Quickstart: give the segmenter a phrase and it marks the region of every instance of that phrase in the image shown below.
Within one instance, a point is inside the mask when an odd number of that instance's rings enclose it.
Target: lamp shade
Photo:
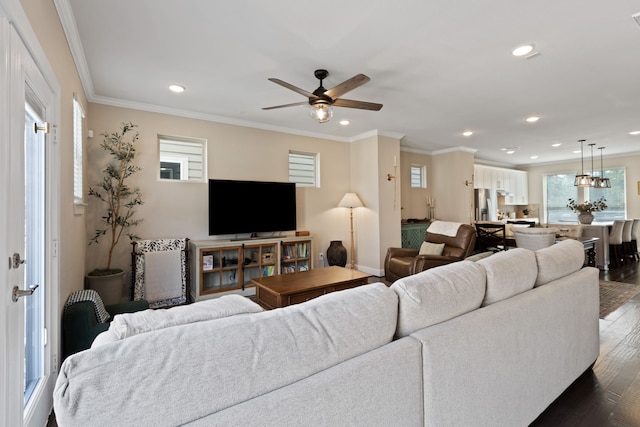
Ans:
[[[356,193],[346,193],[341,200],[338,205],[338,207],[354,208],[359,207],[364,207],[364,205],[357,195]]]

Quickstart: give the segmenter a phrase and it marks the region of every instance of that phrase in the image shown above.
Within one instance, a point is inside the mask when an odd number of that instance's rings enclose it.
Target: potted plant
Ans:
[[[607,200],[602,197],[594,202],[586,201],[582,203],[578,203],[573,199],[569,199],[568,207],[574,211],[574,212],[579,213],[578,218],[579,223],[584,224],[591,224],[594,218],[592,212],[602,211],[607,208],[606,201]]]
[[[139,224],[142,220],[134,218],[136,207],[143,204],[140,189],[128,185],[128,179],[142,168],[133,163],[136,154],[135,145],[139,138],[139,133],[134,129],[138,126],[131,123],[123,123],[120,130],[112,133],[103,133],[104,140],[100,145],[111,157],[111,161],[104,170],[101,181],[89,189],[89,194],[104,203],[106,212],[101,217],[102,227],[97,228],[94,234],[90,239],[89,244],[98,244],[102,237],[108,238],[109,246],[105,266],[94,270],[87,275],[87,288],[97,290],[105,304],[119,303],[122,295],[122,280],[124,273],[122,269],[112,267],[112,260],[115,248],[124,234],[132,240],[139,238],[128,230]]]

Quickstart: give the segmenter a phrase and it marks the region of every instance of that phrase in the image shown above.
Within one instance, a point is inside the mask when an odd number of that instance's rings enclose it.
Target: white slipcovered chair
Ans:
[[[555,242],[558,229],[554,228],[533,228],[528,227],[524,228],[514,228],[513,231],[517,247],[532,250],[534,251],[540,249],[553,245]]]
[[[133,300],[147,299],[150,308],[168,307],[187,303],[189,298],[188,257],[188,237],[178,239],[168,239],[140,240],[132,242],[133,247],[132,256],[133,271],[132,275],[133,285]]]

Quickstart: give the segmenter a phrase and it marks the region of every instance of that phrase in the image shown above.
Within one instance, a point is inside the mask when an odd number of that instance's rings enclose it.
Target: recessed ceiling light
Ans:
[[[522,45],[516,48],[512,51],[512,55],[519,57],[525,56],[531,53],[534,49],[535,45],[533,43],[529,44]]]
[[[538,121],[540,118],[537,116],[531,116],[526,119],[526,121],[530,123],[534,123]]]
[[[169,88],[170,90],[176,93],[181,93],[185,91],[187,89],[183,86],[174,84],[172,85],[170,85]]]
[[[345,119],[346,120],[341,120],[339,123],[344,126],[346,126],[350,124],[350,121]]]
[[[468,137],[474,134],[473,133],[472,131],[465,131],[464,133],[463,131],[463,136]]]
[[[561,143],[556,143],[552,144],[552,147],[558,147],[562,145]]]
[[[632,131],[628,133],[631,135],[640,135],[640,131]]]
[[[529,158],[531,159],[536,159],[539,157],[536,155],[534,155]]]
[[[511,154],[515,153],[515,150],[509,149],[511,150],[506,151],[507,154]]]
[[[581,152],[581,150],[574,150],[573,153],[576,154],[580,154]]]

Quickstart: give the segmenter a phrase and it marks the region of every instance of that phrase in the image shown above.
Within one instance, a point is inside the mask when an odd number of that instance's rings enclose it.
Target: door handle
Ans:
[[[13,289],[12,294],[12,298],[13,302],[17,302],[18,301],[20,297],[29,296],[33,294],[35,290],[40,286],[36,284],[37,285],[31,285],[28,290],[20,290],[18,286],[14,286]]]

